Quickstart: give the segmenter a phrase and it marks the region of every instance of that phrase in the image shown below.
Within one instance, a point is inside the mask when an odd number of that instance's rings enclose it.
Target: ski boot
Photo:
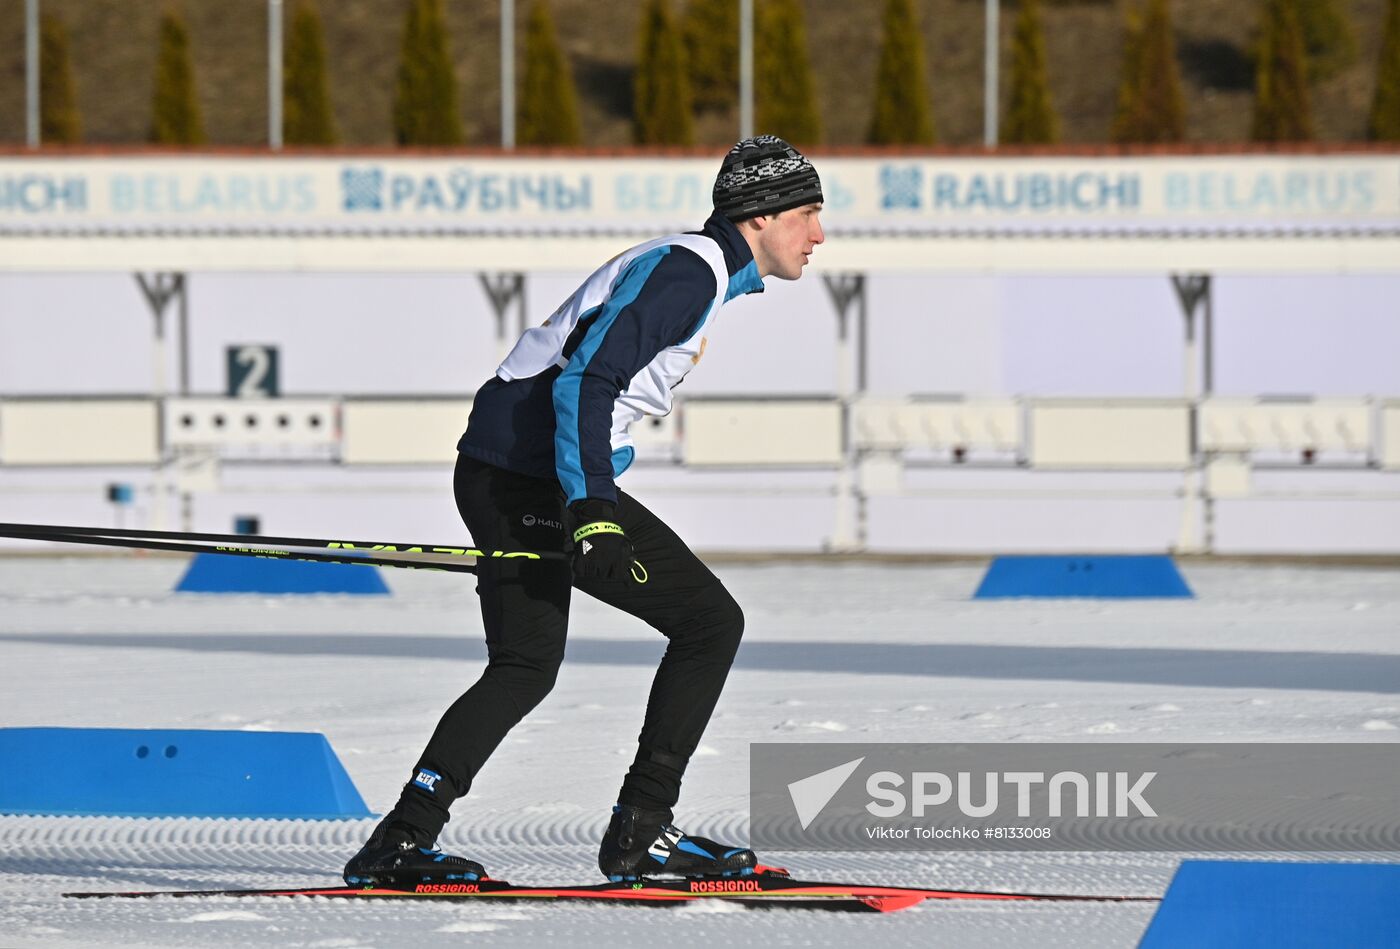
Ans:
[[[768,870],[759,866],[755,855],[751,849],[720,844],[705,838],[690,836],[671,824],[671,810],[645,810],[631,805],[615,805],[610,823],[601,845],[599,855],[599,869],[612,882],[634,881],[647,876],[743,876]]]
[[[477,881],[487,877],[481,864],[463,857],[445,854],[434,848],[432,840],[424,840],[421,835],[402,823],[380,824],[361,849],[344,865],[343,878],[348,885],[359,886]]]

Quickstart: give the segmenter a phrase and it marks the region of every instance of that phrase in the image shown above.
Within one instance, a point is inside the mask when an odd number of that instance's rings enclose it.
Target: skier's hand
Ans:
[[[576,525],[574,533],[573,568],[576,577],[582,580],[628,581],[633,578],[634,551],[622,528],[615,521],[615,505],[607,501],[589,498],[577,501],[570,505]]]

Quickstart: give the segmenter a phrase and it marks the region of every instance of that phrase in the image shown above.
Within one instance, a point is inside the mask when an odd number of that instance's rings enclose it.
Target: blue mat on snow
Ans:
[[[1027,597],[1042,598],[1162,598],[1193,597],[1192,592],[1170,557],[1163,555],[1028,555],[1024,556],[999,556],[993,560],[974,595],[978,599]]]
[[[373,565],[343,564],[202,553],[195,555],[175,588],[177,592],[283,594],[316,594],[321,593],[383,595],[389,591],[377,568]]]
[[[0,728],[0,813],[28,815],[330,819],[351,819],[372,816],[324,735],[318,733],[37,727],[33,728]]]
[[[1400,864],[1183,861],[1138,949],[1171,949],[1188,946],[1194,949],[1299,949],[1321,947],[1376,949],[1400,945]]]

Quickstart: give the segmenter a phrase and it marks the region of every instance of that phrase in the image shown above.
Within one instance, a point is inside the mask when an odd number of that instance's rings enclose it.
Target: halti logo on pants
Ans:
[[[414,784],[431,792],[435,793],[435,784],[441,779],[441,775],[426,769],[420,769],[414,779]]]

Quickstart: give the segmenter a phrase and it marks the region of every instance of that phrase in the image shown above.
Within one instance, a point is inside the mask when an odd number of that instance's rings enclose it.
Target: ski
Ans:
[[[315,897],[335,899],[458,899],[513,900],[546,902],[574,900],[609,901],[669,907],[703,899],[718,899],[747,906],[893,912],[927,901],[1158,902],[1160,897],[1109,895],[1093,895],[916,888],[800,880],[773,874],[757,874],[742,877],[678,879],[647,879],[643,881],[569,886],[518,886],[502,880],[391,885],[374,887],[332,887],[202,890],[85,892],[63,893],[73,899],[174,897]]]

